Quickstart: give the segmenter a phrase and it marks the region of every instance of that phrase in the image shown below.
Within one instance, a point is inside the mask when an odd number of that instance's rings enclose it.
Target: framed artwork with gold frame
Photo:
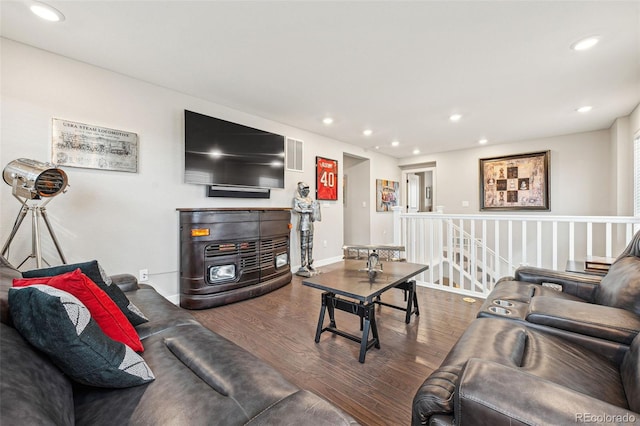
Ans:
[[[546,151],[480,159],[479,163],[480,169],[480,210],[537,210],[550,211],[549,180],[550,151]]]

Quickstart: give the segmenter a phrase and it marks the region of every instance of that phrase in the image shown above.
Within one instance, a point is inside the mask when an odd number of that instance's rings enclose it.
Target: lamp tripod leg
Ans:
[[[51,225],[47,216],[45,208],[41,207],[40,209],[41,215],[43,219],[58,253],[63,264],[67,264],[67,262],[62,251],[58,241]]]
[[[38,208],[32,208],[32,257],[35,257],[36,261],[36,265],[38,269],[42,268],[42,263],[41,242],[39,225],[38,214]]]
[[[26,206],[23,206],[18,214],[13,228],[5,244],[2,249],[2,256],[6,255],[10,245],[12,242],[27,213],[28,209]]]

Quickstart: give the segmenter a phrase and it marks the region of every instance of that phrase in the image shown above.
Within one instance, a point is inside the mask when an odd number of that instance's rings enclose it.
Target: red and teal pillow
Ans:
[[[61,265],[52,267],[26,271],[21,274],[25,278],[29,278],[53,276],[71,272],[78,268],[103,290],[104,290],[120,309],[134,327],[149,321],[138,307],[128,300],[125,294],[117,285],[113,284],[111,280],[96,260],[87,262]]]
[[[28,342],[47,355],[66,374],[77,382],[91,386],[110,388],[123,388],[145,384],[156,378],[143,358],[126,345],[110,338],[102,331],[84,304],[70,293],[45,285],[37,284],[24,287],[10,288],[8,296],[10,311],[15,328]]]
[[[87,276],[78,268],[73,271],[51,277],[13,279],[13,287],[21,287],[39,284],[46,285],[68,292],[80,300],[89,311],[91,316],[106,335],[115,340],[125,344],[137,352],[142,352],[144,348],[135,329],[113,300]]]

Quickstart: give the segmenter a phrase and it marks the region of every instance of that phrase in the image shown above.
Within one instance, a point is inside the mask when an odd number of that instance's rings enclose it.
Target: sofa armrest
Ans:
[[[639,414],[594,398],[525,372],[516,368],[478,359],[471,358],[467,363],[455,393],[455,416],[458,425],[470,424],[477,425],[532,424],[621,423],[633,423],[640,420]]]
[[[640,317],[629,311],[617,308],[573,301],[550,297],[539,296],[532,298],[526,318],[528,322],[551,327],[606,340],[629,345],[634,338],[640,331]]]
[[[136,290],[139,288],[137,279],[134,275],[130,274],[119,274],[115,275],[111,275],[110,278],[114,284],[118,285],[122,291],[126,292]]]
[[[582,275],[575,273],[559,271],[549,269],[525,266],[527,267],[519,267],[515,272],[515,281],[525,282],[542,285],[544,283],[557,284],[561,286],[563,292],[567,293],[593,303],[595,299],[595,294],[602,279],[601,276]]]

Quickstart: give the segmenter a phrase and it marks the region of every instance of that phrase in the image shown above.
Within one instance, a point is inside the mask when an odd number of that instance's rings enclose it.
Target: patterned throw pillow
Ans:
[[[11,314],[15,327],[28,342],[49,356],[60,369],[77,382],[92,386],[108,388],[122,388],[140,385],[152,381],[155,377],[144,360],[129,347],[106,336],[91,317],[87,308],[74,296],[64,291],[45,285],[34,285],[9,289],[9,302]]]
[[[48,268],[26,271],[21,274],[25,278],[29,278],[53,276],[73,271],[78,268],[103,290],[105,291],[121,310],[134,327],[148,321],[148,318],[132,303],[128,299],[124,293],[118,286],[113,284],[111,280],[100,266],[96,260],[88,262],[62,265]]]
[[[13,279],[13,287],[22,287],[37,284],[47,285],[67,292],[75,296],[87,307],[91,316],[97,323],[104,333],[111,338],[127,345],[137,352],[142,352],[144,349],[137,332],[112,299],[78,268],[74,271],[51,277]]]

